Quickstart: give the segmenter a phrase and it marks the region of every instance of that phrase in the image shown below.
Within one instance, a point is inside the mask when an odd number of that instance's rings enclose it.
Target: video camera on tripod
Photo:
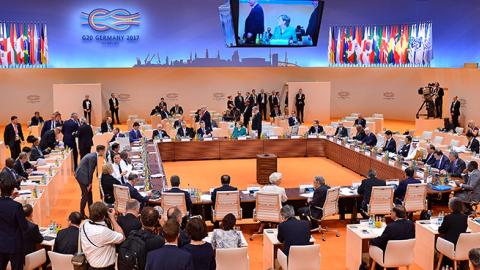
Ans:
[[[438,96],[440,88],[440,86],[438,82],[434,83],[428,83],[428,85],[424,87],[419,88],[417,93],[423,97],[423,102],[418,111],[416,115],[417,120],[418,119],[420,115],[427,116],[427,118],[434,117],[435,119],[435,105],[434,101]],[[427,114],[420,114],[420,111],[424,108],[422,107],[426,106]]]

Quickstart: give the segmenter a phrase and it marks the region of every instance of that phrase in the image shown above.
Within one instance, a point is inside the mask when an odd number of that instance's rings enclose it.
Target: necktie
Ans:
[[[122,176],[122,171],[121,166],[122,165],[118,164],[119,172],[121,176],[121,183],[124,184],[125,184],[123,174]]]
[[[55,129],[55,122],[56,121],[52,120],[51,128],[52,130]]]

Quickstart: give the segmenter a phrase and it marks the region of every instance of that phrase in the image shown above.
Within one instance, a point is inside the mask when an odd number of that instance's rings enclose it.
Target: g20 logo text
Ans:
[[[97,8],[89,13],[83,12],[81,14],[82,20],[82,25],[89,25],[93,30],[102,32],[107,30],[124,31],[128,30],[131,27],[140,25],[140,13],[131,13],[125,9],[115,9],[110,11],[106,9],[101,8]]]

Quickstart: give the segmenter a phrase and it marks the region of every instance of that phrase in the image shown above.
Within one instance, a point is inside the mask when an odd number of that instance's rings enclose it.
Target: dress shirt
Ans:
[[[284,188],[276,185],[264,185],[259,191],[259,192],[272,193],[277,193],[281,199],[282,202],[286,202],[287,200],[288,199]]]
[[[119,164],[115,163],[112,164],[113,170],[113,175],[116,179],[122,183],[122,185],[125,184],[130,173],[130,169],[129,167],[124,160],[121,160]],[[122,178],[121,173],[127,171],[127,175],[126,173]]]
[[[90,266],[97,268],[104,268],[115,264],[116,260],[116,253],[115,244],[120,244],[124,239],[123,234],[112,230],[107,227],[105,222],[100,222],[94,223],[89,220],[86,220],[80,229],[80,236],[82,249]]]

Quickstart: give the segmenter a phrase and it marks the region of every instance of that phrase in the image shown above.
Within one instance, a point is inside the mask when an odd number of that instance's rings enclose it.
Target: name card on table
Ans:
[[[376,158],[378,161],[382,161],[383,159],[383,157],[382,156],[378,156],[377,154]]]
[[[390,166],[395,166],[395,161],[390,160],[388,163]]]
[[[333,139],[335,138],[331,137],[328,139],[332,142],[335,140]]]
[[[278,136],[270,136],[269,139],[274,140],[278,139]]]
[[[310,139],[314,139],[318,137],[315,135],[308,135],[309,140]]]
[[[238,140],[245,140],[248,138],[244,136],[241,137],[238,137]]]
[[[355,147],[354,150],[356,152],[360,152],[360,148],[359,147]]]
[[[299,139],[302,137],[298,135],[293,135],[292,134],[291,139]]]
[[[419,178],[424,178],[424,172],[420,171],[417,171],[416,174]]]
[[[211,141],[214,139],[210,137],[206,137],[208,138],[203,138],[204,141]]]
[[[347,148],[351,148],[351,146],[348,142],[347,144],[345,144],[346,149]]]
[[[367,156],[371,156],[371,152],[370,151],[366,151],[363,153]]]
[[[324,139],[328,138],[327,137],[326,135],[320,135],[319,138]]]
[[[339,139],[335,142],[340,145],[342,144],[342,140]]]
[[[172,142],[172,139],[170,138],[165,138],[167,139],[162,139],[162,142]]]
[[[182,138],[181,141],[184,142],[188,142],[191,140],[187,138]]]

